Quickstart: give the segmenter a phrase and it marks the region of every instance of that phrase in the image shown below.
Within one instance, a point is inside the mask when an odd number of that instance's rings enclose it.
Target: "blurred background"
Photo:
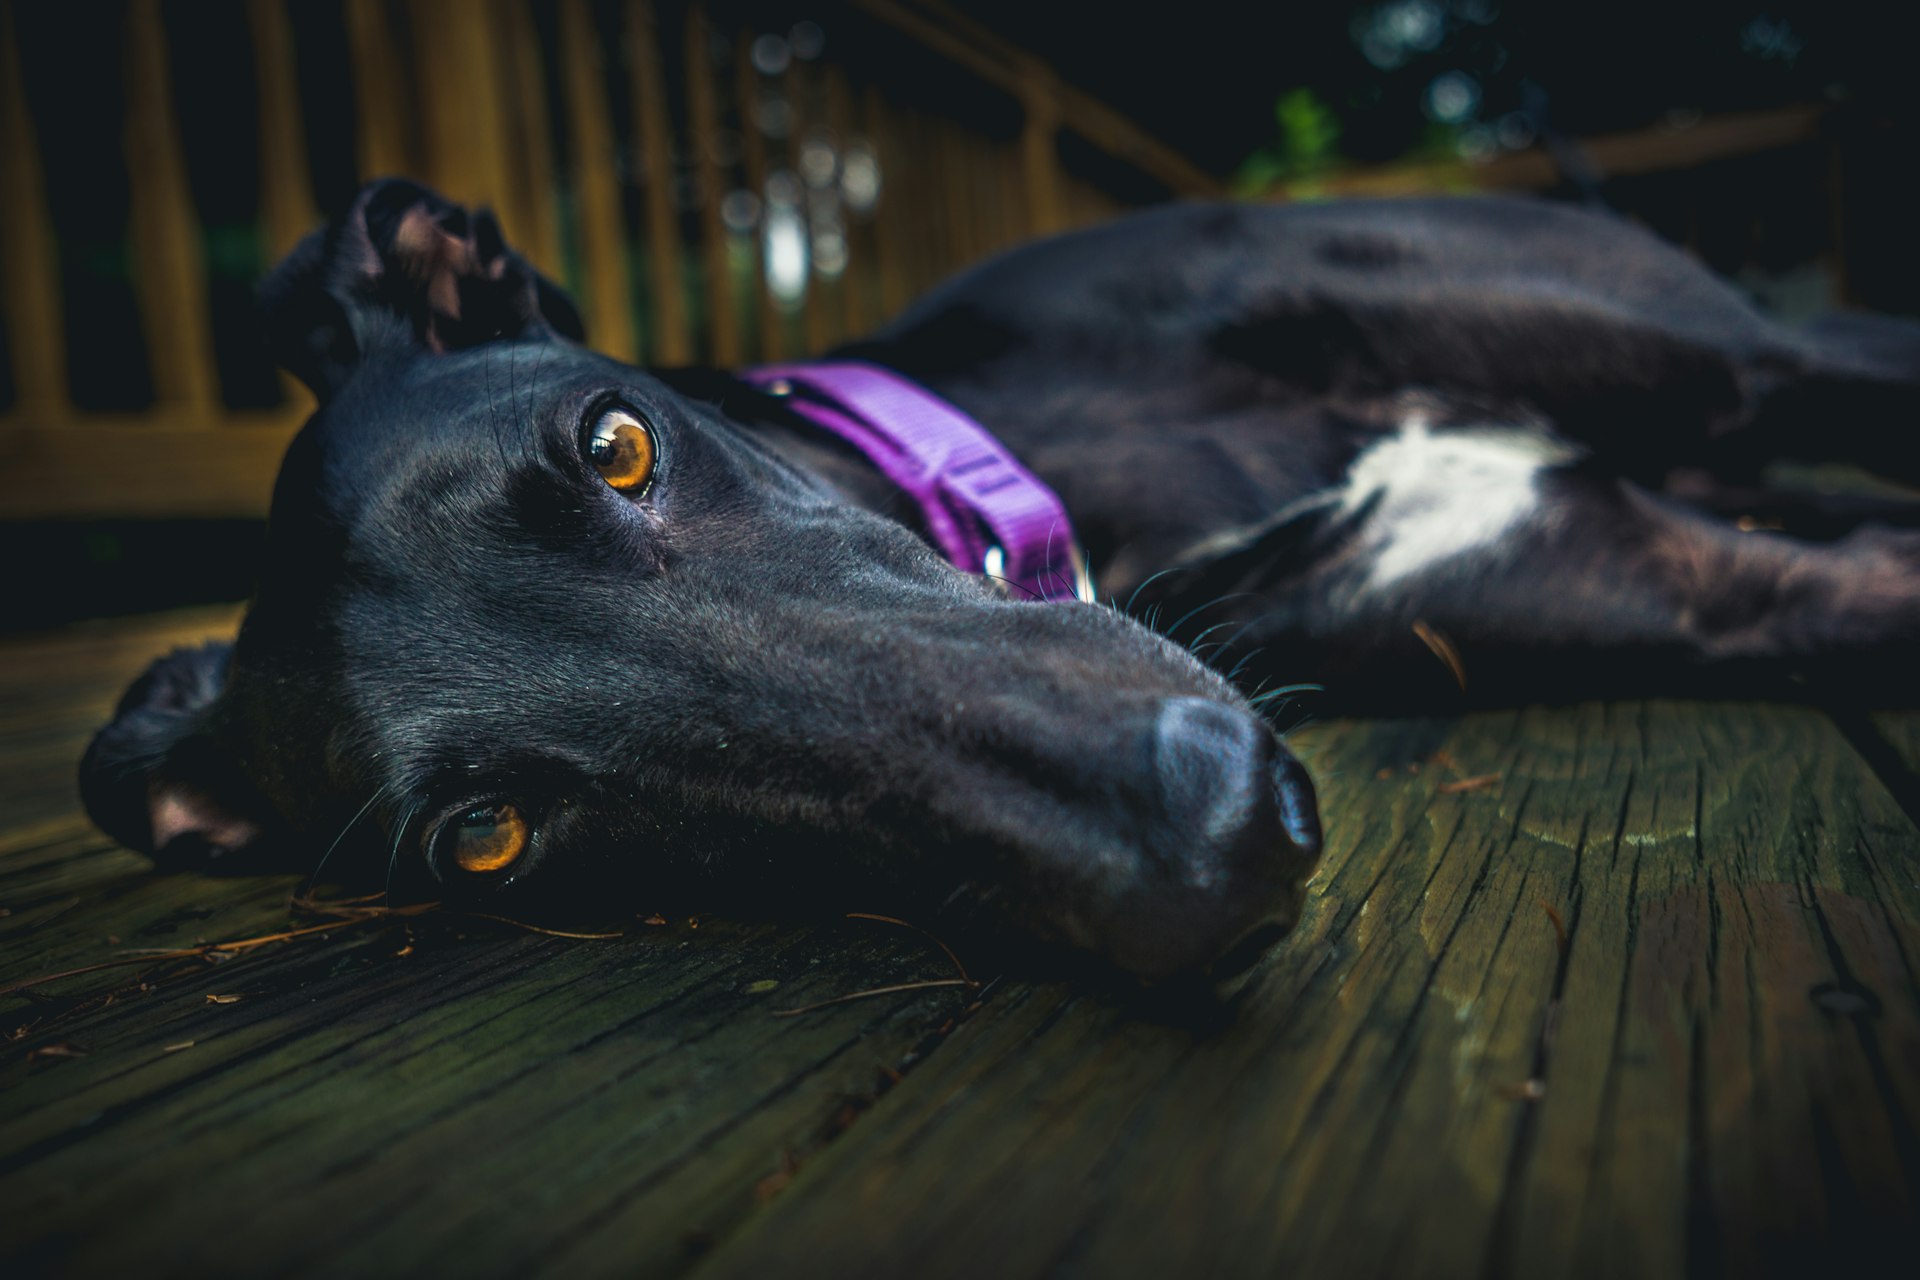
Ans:
[[[1788,319],[1842,305],[1920,313],[1920,258],[1907,162],[1917,121],[1913,7],[1849,2],[1401,0],[1252,5],[1196,0],[1170,6],[935,0],[0,0],[0,557],[10,577],[0,628],[245,597],[257,566],[274,467],[310,405],[267,359],[250,301],[253,281],[369,176],[406,173],[497,212],[512,243],[576,295],[594,346],[640,363],[725,365],[818,352],[874,326],[950,271],[1006,245],[1175,197],[1298,199],[1502,189],[1609,207],[1682,245]]]

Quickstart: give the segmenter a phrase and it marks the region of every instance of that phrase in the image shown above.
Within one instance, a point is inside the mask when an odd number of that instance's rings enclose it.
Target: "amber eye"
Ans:
[[[510,804],[499,803],[473,808],[460,815],[449,830],[446,847],[456,865],[464,871],[479,874],[499,872],[513,865],[525,853],[530,837],[530,828],[518,809]]]
[[[656,454],[653,437],[643,422],[628,410],[616,408],[604,412],[595,423],[587,443],[588,457],[601,475],[612,488],[623,493],[636,493],[646,485],[654,471]]]

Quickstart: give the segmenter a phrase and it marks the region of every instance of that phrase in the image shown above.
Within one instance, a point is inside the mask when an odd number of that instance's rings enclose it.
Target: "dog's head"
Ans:
[[[264,580],[235,643],[163,658],[130,692],[83,762],[83,791],[96,822],[129,845],[156,853],[273,843],[321,854],[452,897],[604,903],[704,885],[707,894],[998,921],[1098,951],[1125,968],[1154,977],[1203,968],[1261,926],[1290,924],[1319,845],[1312,790],[1303,771],[1232,687],[1182,650],[1105,607],[1015,602],[945,562],[904,526],[853,505],[745,422],[761,399],[743,387],[699,397],[575,344],[580,328],[567,301],[503,243],[492,220],[393,181],[366,189],[346,218],[306,241],[263,291],[277,349],[321,404],[288,453],[274,495]]]

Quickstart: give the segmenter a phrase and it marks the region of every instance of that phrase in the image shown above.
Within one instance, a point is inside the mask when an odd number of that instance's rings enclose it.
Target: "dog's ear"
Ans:
[[[195,861],[231,855],[259,838],[265,821],[263,805],[207,729],[207,713],[225,684],[232,645],[216,643],[174,652],[154,662],[123,696],[111,721],[95,735],[82,760],[79,779],[82,801],[91,819],[105,834],[138,851],[173,860]]]
[[[560,289],[543,277],[505,243],[495,218],[486,210],[470,211],[413,182],[389,178],[363,187],[344,216],[306,237],[260,287],[260,299],[275,357],[326,401],[376,344],[394,340],[410,342],[429,352],[446,352],[498,339],[559,338],[580,341],[584,336],[578,312]]]

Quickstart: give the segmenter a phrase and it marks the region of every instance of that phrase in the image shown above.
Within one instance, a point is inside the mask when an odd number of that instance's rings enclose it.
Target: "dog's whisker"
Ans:
[[[1217,657],[1230,653],[1248,631],[1270,618],[1274,611],[1266,611],[1247,619],[1228,637],[1212,646]],[[1210,666],[1218,664],[1209,659]]]
[[[393,880],[396,872],[402,844],[426,801],[418,799],[409,805],[393,829],[390,845],[390,854],[384,893],[387,902],[391,905]]]
[[[1132,616],[1134,606],[1141,592],[1160,578],[1183,570],[1187,566],[1174,566],[1154,573],[1137,585],[1132,592],[1126,605],[1120,612],[1128,616]]]
[[[459,898],[586,893],[655,857],[746,883],[762,868],[740,845],[787,834],[822,866],[777,875],[875,880],[875,903],[934,901],[962,880],[954,917],[1061,937],[1148,977],[1208,966],[1301,878],[1318,847],[1311,781],[1268,730],[1310,721],[1304,656],[1324,655],[1340,696],[1399,696],[1377,623],[1444,602],[1462,651],[1521,652],[1490,693],[1561,687],[1567,655],[1619,642],[1622,663],[1657,654],[1785,661],[1891,649],[1920,627],[1920,593],[1885,565],[1909,534],[1806,548],[1619,492],[1607,396],[1694,413],[1667,374],[1703,350],[1737,383],[1759,370],[1769,406],[1802,403],[1777,353],[1795,352],[1892,413],[1920,398],[1920,343],[1886,332],[1855,357],[1848,336],[1768,335],[1683,261],[1573,215],[1496,202],[1377,206],[1351,228],[1333,208],[1236,206],[1159,212],[1127,229],[978,269],[835,360],[727,371],[636,369],[561,339],[569,309],[484,220],[409,182],[369,186],[344,220],[281,268],[265,293],[275,344],[319,404],[278,487],[268,565],[240,643],[163,658],[88,752],[82,792],[109,834],[157,848],[189,835],[234,850],[272,821],[350,814],[312,870],[389,851],[385,897],[444,882]],[[1093,589],[1075,527],[1134,588],[1112,613],[998,606]],[[1187,303],[1147,322],[1111,295],[1149,253]],[[1727,636],[1688,621],[1775,594],[1791,579],[1797,604]],[[1059,434],[1055,404],[1097,376],[1099,432]],[[1281,820],[1299,831],[1302,863],[1283,878],[1251,838]],[[1072,477],[1065,492],[978,470],[979,449]],[[1346,341],[1347,326],[1372,315],[1406,339],[1391,354]],[[1006,529],[987,591],[958,576],[982,567],[971,531]],[[1512,280],[1535,280],[1567,306],[1508,312]],[[599,412],[557,439],[531,426]],[[1316,304],[1275,319],[1275,289]],[[1276,360],[1272,324],[1307,339]],[[1598,256],[1568,272],[1583,225]],[[1635,474],[1666,474],[1676,460],[1650,453]]]
[[[1038,592],[1024,584],[1002,575],[992,574],[983,574],[982,576],[1004,584],[1008,587],[1018,589],[1035,600],[1044,602],[1045,598]]]
[[[542,343],[531,374],[528,380],[528,406],[526,412],[526,420],[531,420],[535,415],[535,397],[537,393],[539,375],[552,350],[552,343]]]
[[[1234,667],[1226,674],[1227,681],[1232,682],[1237,681],[1239,674],[1252,660],[1265,651],[1265,646],[1260,646],[1250,651],[1235,663]]]
[[[1307,692],[1324,693],[1326,688],[1319,683],[1304,682],[1280,687],[1262,694],[1258,693],[1249,699],[1250,705],[1258,705],[1269,700],[1293,694]]]
[[[493,344],[487,344],[483,349],[482,365],[488,425],[493,435],[504,473],[511,466],[497,411],[497,402],[493,384],[492,361],[495,349]]]
[[[1198,633],[1189,645],[1190,649],[1204,641],[1205,637],[1216,631],[1235,624],[1239,619],[1230,619],[1214,624]]]
[[[369,798],[347,822],[329,845],[307,880],[303,892],[311,893],[328,861],[355,826],[359,823],[392,788],[390,783],[376,788]]]
[[[509,345],[507,349],[508,361],[507,379],[508,383],[508,394],[510,409],[517,412],[519,402],[517,391],[517,366],[519,349],[517,345]]]
[[[1257,593],[1248,591],[1225,594],[1214,598],[1190,610],[1163,632],[1169,639],[1173,638],[1181,626],[1196,616],[1221,604],[1238,599],[1257,597]]]

